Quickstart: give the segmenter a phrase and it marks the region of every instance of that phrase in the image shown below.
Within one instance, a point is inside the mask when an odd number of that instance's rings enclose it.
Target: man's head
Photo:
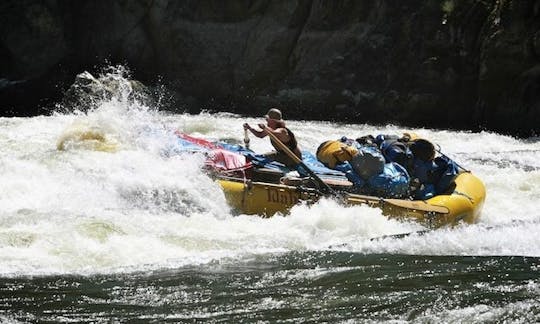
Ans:
[[[282,120],[282,114],[280,110],[276,108],[271,108],[264,117],[268,120],[269,119],[280,121]]]
[[[280,110],[276,108],[271,108],[264,117],[266,119],[268,127],[275,129],[280,127],[284,127],[284,122],[282,118],[282,114]]]

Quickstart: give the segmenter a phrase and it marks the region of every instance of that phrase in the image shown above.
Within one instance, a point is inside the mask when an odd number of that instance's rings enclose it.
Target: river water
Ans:
[[[243,137],[242,122],[255,124],[264,120],[227,114],[168,114],[131,100],[121,93],[86,112],[74,111],[30,118],[0,118],[0,322],[133,322],[190,322],[197,321],[220,322],[260,321],[267,322],[383,322],[540,322],[540,142],[538,138],[519,139],[488,132],[476,133],[324,122],[288,121],[288,126],[294,130],[303,149],[314,151],[323,140],[382,133],[397,134],[410,130],[439,144],[444,152],[484,180],[488,192],[480,222],[397,238],[383,236],[423,230],[419,224],[386,219],[377,209],[359,206],[345,208],[328,198],[312,206],[295,206],[289,214],[266,219],[231,212],[218,185],[200,170],[203,156],[174,153],[174,129],[206,138],[240,142]],[[270,149],[268,140],[251,139],[252,148],[260,153]]]

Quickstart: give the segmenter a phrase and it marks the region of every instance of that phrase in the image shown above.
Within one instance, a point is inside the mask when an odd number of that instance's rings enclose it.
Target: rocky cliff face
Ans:
[[[175,95],[173,109],[195,112],[201,109],[224,110],[259,116],[271,106],[282,106],[287,118],[338,120],[471,129],[487,129],[521,135],[540,133],[540,0],[504,1],[452,0],[262,1],[258,0],[230,1],[168,1],[164,0],[112,1],[6,0],[0,7],[0,98],[4,114],[35,114],[43,104],[58,99],[77,73],[105,64],[126,63],[133,71],[134,77],[148,84],[160,81]]]

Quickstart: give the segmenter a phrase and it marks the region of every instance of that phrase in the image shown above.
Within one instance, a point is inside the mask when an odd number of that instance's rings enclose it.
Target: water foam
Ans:
[[[242,140],[242,124],[247,121],[254,125],[264,120],[257,118],[243,118],[230,114],[173,115],[161,113],[120,94],[98,104],[94,110],[29,118],[0,118],[0,169],[3,177],[0,192],[0,257],[3,261],[0,270],[1,275],[16,275],[66,273],[96,273],[173,267],[249,257],[260,254],[315,250],[345,250],[358,253],[385,253],[459,255],[519,255],[540,256],[540,243],[536,235],[540,227],[540,216],[535,205],[540,195],[540,142],[532,140],[521,140],[488,132],[476,133],[412,129],[440,144],[445,152],[485,181],[488,194],[483,214],[479,224],[435,231],[424,235],[414,235],[401,239],[369,240],[374,237],[422,230],[421,225],[388,219],[377,209],[359,206],[345,208],[331,200],[323,200],[311,206],[301,205],[294,207],[288,216],[279,215],[269,219],[232,214],[219,187],[199,169],[204,157],[196,155],[177,155],[163,154],[176,141],[172,131],[177,129],[212,139]],[[368,134],[387,133],[397,134],[410,130],[390,125],[382,129],[372,126],[320,122],[290,121],[289,126],[294,129],[303,149],[314,151],[322,141],[343,136],[355,137]],[[114,151],[101,151],[94,146],[76,145],[78,139],[58,151],[56,143],[74,128],[94,130],[103,135],[106,141],[117,145]],[[252,139],[251,146],[257,153],[272,149],[267,140]]]

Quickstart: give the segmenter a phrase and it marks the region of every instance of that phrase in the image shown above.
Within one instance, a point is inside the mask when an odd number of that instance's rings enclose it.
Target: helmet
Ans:
[[[426,140],[422,139],[417,139],[410,145],[410,149],[414,156],[414,158],[419,159],[423,161],[430,161],[434,159],[435,155],[435,149],[434,145],[430,142]]]

